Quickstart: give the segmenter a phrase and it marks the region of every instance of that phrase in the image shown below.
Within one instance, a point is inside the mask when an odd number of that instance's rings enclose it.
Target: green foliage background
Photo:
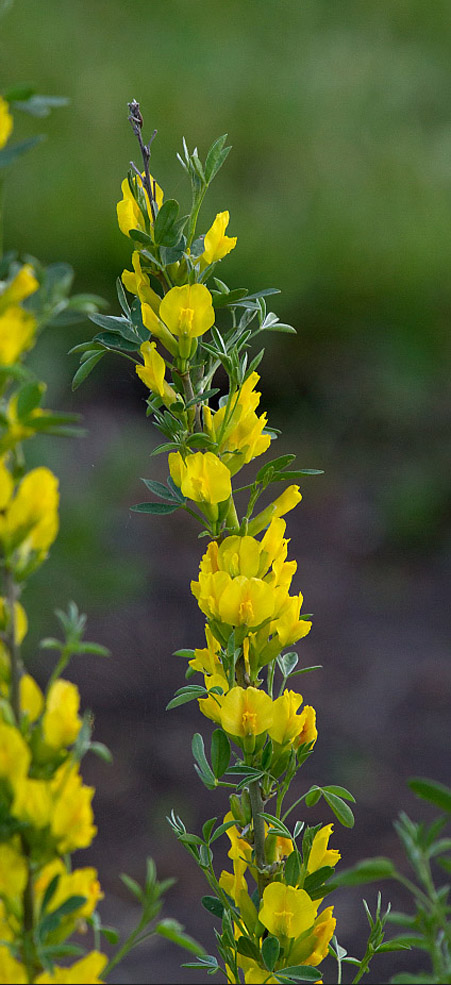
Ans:
[[[117,229],[115,209],[120,183],[137,151],[127,119],[127,100],[140,99],[148,133],[157,128],[151,167],[168,194],[188,203],[188,189],[176,157],[183,136],[204,154],[214,137],[227,131],[233,150],[205,203],[205,229],[218,210],[231,210],[230,234],[238,236],[238,248],[226,259],[228,282],[236,286],[281,288],[276,312],[298,327],[298,336],[273,337],[261,370],[271,425],[286,428],[276,453],[298,450],[299,466],[325,468],[327,475],[306,485],[292,553],[299,558],[308,611],[316,611],[315,636],[307,663],[325,662],[327,678],[317,686],[331,730],[338,728],[330,769],[319,781],[353,784],[378,840],[359,847],[379,855],[390,853],[389,819],[401,805],[405,775],[427,771],[449,783],[443,760],[443,696],[450,683],[443,640],[448,608],[440,602],[449,568],[449,403],[451,291],[451,8],[447,0],[345,0],[197,0],[16,0],[1,23],[2,88],[13,82],[34,82],[41,93],[69,96],[71,104],[43,121],[15,114],[17,139],[45,130],[49,138],[8,176],[5,242],[45,261],[66,260],[76,269],[76,289],[104,294],[116,314],[114,285],[117,273],[130,264],[130,244]],[[90,325],[68,330],[50,330],[34,356],[36,368],[49,383],[49,404],[82,411],[91,434],[83,443],[36,442],[30,450],[34,461],[46,460],[63,478],[62,532],[44,578],[29,587],[35,635],[49,631],[48,594],[62,606],[70,596],[97,619],[97,638],[117,650],[140,652],[132,673],[145,682],[139,700],[119,665],[86,672],[100,717],[99,738],[118,740],[106,708],[130,697],[145,722],[155,689],[145,669],[159,631],[161,662],[179,645],[202,645],[191,626],[187,583],[196,568],[199,550],[184,522],[167,528],[126,512],[142,496],[137,475],[151,475],[147,457],[152,444],[143,414],[142,387],[122,365],[108,360],[73,397],[68,386],[78,361],[66,358],[67,348],[92,334]],[[146,728],[122,711],[122,785],[127,800],[127,760],[145,740]],[[162,771],[167,777],[177,727],[166,715],[160,746]],[[153,822],[169,871],[174,849],[161,821]],[[160,673],[159,707],[165,705],[178,664]],[[162,784],[160,817],[166,806],[194,811]],[[168,605],[166,633],[155,624],[165,594]],[[184,783],[188,760],[175,768],[174,785]],[[178,550],[177,573],[162,558]],[[183,591],[187,596],[186,622],[177,610]],[[116,831],[130,831],[126,808]],[[103,811],[117,810],[113,792]],[[155,598],[147,623],[143,607]],[[181,886],[192,896],[190,875]],[[110,617],[120,598],[125,606]]]

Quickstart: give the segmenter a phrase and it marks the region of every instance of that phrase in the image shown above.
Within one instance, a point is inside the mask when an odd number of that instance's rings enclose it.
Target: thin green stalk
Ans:
[[[261,815],[264,810],[263,802],[260,789],[259,780],[249,783],[249,788],[248,786],[253,821],[255,858],[257,870],[257,881],[259,896],[261,900],[265,886],[262,870],[266,866],[265,847],[265,829],[264,820]]]

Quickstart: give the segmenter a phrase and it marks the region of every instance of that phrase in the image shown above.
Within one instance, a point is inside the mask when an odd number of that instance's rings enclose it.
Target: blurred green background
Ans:
[[[76,269],[76,289],[103,294],[116,314],[114,279],[130,261],[130,242],[118,232],[115,211],[121,181],[137,151],[127,119],[127,100],[140,99],[148,135],[156,127],[151,169],[168,194],[188,204],[188,189],[176,155],[183,137],[203,155],[216,135],[227,132],[234,149],[206,199],[204,229],[223,208],[231,210],[230,234],[238,236],[238,246],[219,271],[232,286],[281,288],[276,313],[297,326],[298,336],[268,337],[263,389],[271,425],[285,429],[276,451],[297,450],[301,467],[323,467],[327,475],[304,486],[304,503],[292,524],[292,551],[299,559],[300,585],[317,622],[303,649],[308,663],[325,663],[321,680],[305,682],[306,700],[316,703],[323,733],[311,779],[350,784],[359,801],[357,833],[337,832],[336,840],[349,859],[397,851],[390,820],[400,806],[414,811],[403,786],[407,775],[424,772],[449,783],[445,756],[450,683],[447,588],[450,567],[449,480],[451,261],[451,8],[447,0],[366,0],[233,0],[190,3],[179,0],[17,0],[2,21],[0,48],[3,89],[14,82],[32,82],[41,93],[67,96],[72,103],[43,122],[16,114],[16,138],[45,130],[49,138],[8,176],[5,243],[46,261],[67,260]],[[142,497],[138,475],[159,477],[164,463],[147,457],[155,440],[144,417],[142,388],[122,361],[111,359],[73,396],[68,389],[77,361],[66,350],[92,333],[87,326],[48,332],[32,359],[49,386],[49,403],[82,412],[90,435],[80,443],[35,442],[29,461],[48,461],[62,477],[62,532],[45,572],[27,591],[34,628],[30,641],[52,628],[48,608],[73,596],[90,616],[91,633],[114,650],[111,664],[74,670],[97,714],[99,739],[111,738],[117,764],[109,776],[95,768],[104,852],[138,877],[143,853],[157,855],[163,876],[180,869],[179,891],[171,905],[194,933],[189,899],[203,888],[164,828],[164,809],[175,805],[197,826],[206,814],[193,773],[192,792],[179,790],[191,768],[186,736],[200,726],[195,712],[169,719],[161,710],[182,677],[181,667],[167,655],[181,645],[201,645],[201,626],[186,587],[198,564],[199,546],[185,519],[166,525],[128,514],[128,506]],[[131,961],[127,981],[179,981],[176,956],[152,972]],[[340,902],[346,945],[363,916],[356,905]],[[124,900],[117,898],[116,916],[126,923],[130,916]],[[105,860],[103,879],[118,893]]]

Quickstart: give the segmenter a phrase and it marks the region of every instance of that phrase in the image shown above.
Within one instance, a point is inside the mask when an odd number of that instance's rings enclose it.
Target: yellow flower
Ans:
[[[214,222],[204,237],[204,251],[201,258],[207,265],[220,260],[228,254],[235,246],[237,241],[237,237],[230,237],[225,235],[225,231],[229,223],[230,217],[229,211],[225,211],[216,215]]]
[[[13,118],[9,111],[8,104],[6,100],[0,95],[0,148],[4,147],[8,140],[13,128]]]
[[[29,980],[28,973],[24,965],[15,959],[7,946],[0,946],[0,980],[11,985],[25,985]]]
[[[32,551],[45,557],[58,532],[58,480],[47,467],[38,467],[26,474],[19,484],[16,494],[7,511],[0,531],[11,547],[21,543],[24,557]]]
[[[206,717],[218,724],[221,722],[221,708],[224,696],[216,692],[208,695],[208,697],[198,699],[199,708]],[[228,688],[228,684],[223,672],[205,676],[205,686],[208,691],[215,687],[221,687],[224,693]]]
[[[143,214],[134,197],[127,177],[121,182],[122,199],[117,204],[117,212],[118,224],[121,231],[125,235],[129,236],[131,229],[137,229],[146,233],[146,225]],[[150,176],[152,189],[154,190],[154,197],[159,210],[163,202],[163,192],[159,185],[155,182],[152,176]],[[152,213],[150,207],[148,194],[143,185],[142,176],[136,176],[136,180],[143,193],[146,205],[148,217],[152,225]]]
[[[169,408],[177,399],[177,395],[171,386],[166,382],[165,377],[166,363],[156,349],[156,343],[146,341],[140,346],[140,351],[144,359],[144,366],[140,365],[136,365],[136,373],[149,389],[154,393],[161,397],[164,404]]]
[[[281,883],[274,882],[265,888],[263,895],[262,905],[259,915],[259,919],[270,932],[279,938],[297,938],[311,927],[314,923],[317,908],[308,895],[304,890],[285,885]]]
[[[93,951],[69,967],[60,967],[55,965],[52,972],[44,972],[38,975],[35,979],[36,985],[102,985],[102,981],[99,977],[106,965],[108,960],[106,956],[100,952]]]
[[[316,917],[312,931],[307,937],[295,942],[290,953],[290,962],[296,965],[303,964],[317,966],[328,955],[329,943],[335,931],[336,921],[333,917],[333,907],[328,907]]]
[[[20,701],[21,711],[28,716],[29,722],[33,723],[38,719],[42,712],[44,705],[44,698],[41,690],[37,683],[32,676],[28,674],[24,674],[20,681]]]
[[[19,270],[8,284],[0,295],[0,311],[2,312],[11,305],[17,305],[39,289],[39,282],[36,277],[33,268],[30,264],[24,264]]]
[[[14,364],[22,353],[31,348],[35,340],[36,320],[33,315],[17,305],[12,305],[0,314],[0,365],[7,366]]]
[[[301,722],[301,717],[296,714],[303,700],[302,695],[290,690],[286,689],[280,697],[276,699],[273,703],[274,714],[273,723],[269,732],[271,738],[276,742],[280,744],[285,744],[290,743],[298,734]]]
[[[249,534],[256,535],[266,527],[272,519],[281,517],[295,507],[301,501],[302,497],[298,485],[290,485],[285,490],[276,500],[260,513],[249,523],[248,530]]]
[[[238,686],[233,688],[222,698],[221,703],[220,717],[222,728],[231,735],[243,738],[251,736],[257,736],[268,730],[271,726],[273,713],[273,704],[268,694],[253,687],[243,688]]]
[[[229,456],[227,460],[228,467],[233,475],[244,465],[267,450],[271,441],[271,437],[262,433],[267,423],[266,412],[259,418],[255,412],[260,400],[260,393],[253,391],[260,377],[254,371],[247,379],[232,399],[232,411],[225,406],[221,407],[214,415],[210,408],[205,407],[203,411],[205,430],[215,441],[219,441],[219,448],[222,453],[227,452]],[[227,412],[227,425],[223,426]]]
[[[308,872],[311,873],[324,866],[330,866],[334,867],[342,856],[338,850],[328,848],[328,843],[333,830],[333,824],[331,823],[321,828],[314,837],[308,860]]]
[[[14,481],[10,472],[5,463],[4,456],[0,460],[0,511],[5,510],[9,503],[14,491]]]
[[[15,631],[15,642],[19,645],[22,643],[28,629],[28,622],[25,610],[20,602],[14,602]],[[10,620],[10,610],[8,601],[4,597],[0,597],[0,630],[7,630]]]
[[[207,623],[205,627],[205,632],[207,647],[202,649],[198,648],[194,650],[195,657],[189,661],[189,665],[195,670],[208,675],[217,674],[223,675],[222,663],[219,658],[220,649],[220,645],[213,635],[210,628]]]
[[[186,497],[197,503],[217,504],[228,499],[232,492],[230,474],[227,468],[213,452],[188,454],[184,462],[181,452],[169,453],[168,460],[170,473],[174,482]]]
[[[93,787],[84,786],[75,766],[63,764],[57,771],[51,783],[52,794],[54,799],[53,811],[51,821],[51,831],[58,844],[58,848],[61,853],[72,852],[79,848],[84,848],[90,845],[97,831],[93,823],[93,813],[91,803],[95,791]]]
[[[5,897],[12,900],[21,898],[27,882],[28,875],[26,862],[21,852],[19,851],[14,842],[0,842],[0,896]]]
[[[74,922],[80,919],[89,917],[94,910],[99,900],[104,897],[97,876],[96,869],[89,867],[76,869],[69,873],[62,860],[56,859],[44,867],[35,883],[35,893],[37,900],[42,898],[48,886],[55,876],[59,876],[57,886],[48,906],[48,912],[52,912],[72,896],[84,896],[87,901],[75,911],[71,912],[68,919]]]
[[[293,644],[308,634],[312,626],[311,620],[300,620],[300,612],[303,600],[302,592],[297,596],[289,596],[286,601],[281,612],[271,628],[273,631],[277,632],[280,648]]]
[[[205,285],[197,283],[172,288],[162,299],[159,310],[159,317],[172,335],[179,338],[179,353],[182,358],[188,358],[191,354],[193,341],[210,329],[215,322],[215,314],[212,302],[212,295]]]
[[[316,714],[315,709],[311,706],[305,705],[303,710],[299,718],[299,731],[293,743],[296,748],[303,744],[315,743],[318,735],[316,727]]]
[[[274,593],[271,587],[260,579],[241,576],[232,579],[227,572],[217,571],[212,574],[199,576],[199,582],[191,582],[191,589],[198,602],[200,609],[208,618],[217,620],[229,626],[245,626],[252,628],[259,626],[265,621],[272,618],[274,611]]]
[[[46,707],[42,722],[44,742],[55,748],[67,747],[75,742],[82,724],[82,720],[78,715],[80,700],[78,688],[72,683],[58,678],[51,686],[47,696]]]
[[[30,824],[34,827],[40,829],[46,828],[50,824],[53,808],[51,785],[49,781],[22,777],[14,782],[14,799],[10,812],[17,818]]]
[[[161,299],[151,286],[149,277],[142,269],[141,264],[141,260],[139,251],[135,250],[132,255],[133,272],[124,269],[122,276],[122,281],[127,291],[137,296],[140,301],[150,306],[154,311],[158,313],[160,303]]]
[[[0,723],[0,778],[5,778],[14,782],[27,774],[31,760],[31,754],[27,744],[18,729],[12,726]]]

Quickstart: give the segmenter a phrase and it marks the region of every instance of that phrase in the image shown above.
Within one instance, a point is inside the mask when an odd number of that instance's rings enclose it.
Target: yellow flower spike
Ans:
[[[262,906],[259,912],[259,921],[273,934],[279,938],[296,938],[313,926],[317,908],[308,895],[304,890],[274,882],[265,888],[263,893]]]
[[[161,397],[164,404],[169,408],[177,399],[177,395],[173,389],[165,380],[166,363],[157,350],[156,343],[145,342],[140,346],[140,351],[144,359],[144,366],[140,365],[136,365],[135,369],[137,374],[140,378],[151,391]]]
[[[225,231],[229,223],[230,219],[229,211],[225,211],[216,215],[214,222],[204,237],[204,251],[201,258],[206,264],[210,264],[223,258],[235,248],[238,237],[230,237],[225,235]]]
[[[51,786],[54,803],[51,821],[51,831],[57,842],[60,853],[72,852],[79,848],[84,848],[90,845],[97,831],[93,823],[93,813],[91,803],[95,791],[93,787],[84,786],[75,766],[68,764],[63,764],[58,770],[51,782]]]
[[[44,697],[40,688],[32,676],[28,674],[24,674],[20,681],[20,705],[22,713],[26,714],[30,723],[35,722],[41,714],[44,707]]]
[[[291,510],[303,499],[298,485],[290,485],[273,503],[251,520],[248,526],[248,533],[254,536],[264,529],[270,522],[273,519],[281,517]]]
[[[230,497],[232,490],[229,470],[214,453],[210,452],[203,453],[199,452],[187,455],[185,462],[180,452],[169,453],[168,460],[169,468],[172,479],[186,497],[196,503],[216,504],[223,502]]]
[[[0,95],[0,148],[3,148],[7,142],[13,129],[13,118],[9,110],[9,103]]]
[[[273,723],[269,732],[271,738],[276,742],[282,745],[289,743],[298,735],[301,722],[300,716],[297,715],[297,711],[302,703],[303,699],[301,695],[291,690],[285,690],[282,695],[273,702]]]
[[[161,301],[160,297],[153,289],[150,284],[149,276],[143,272],[141,265],[141,260],[139,251],[135,250],[132,255],[133,272],[127,270],[123,270],[121,278],[126,290],[138,297],[140,301],[147,304],[157,314]]]
[[[82,724],[82,720],[78,715],[80,700],[78,688],[72,683],[58,678],[51,686],[47,695],[46,706],[42,722],[44,742],[48,745],[57,749],[71,745],[75,742]]]
[[[28,745],[16,727],[0,723],[0,778],[4,778],[14,782],[27,774],[31,760],[31,754]]]
[[[0,897],[5,897],[12,900],[21,897],[26,886],[28,875],[26,861],[19,849],[20,842],[9,841],[0,843]]]
[[[238,686],[231,689],[224,697],[221,704],[220,719],[222,727],[227,733],[244,739],[248,737],[256,737],[269,729],[271,725],[273,716],[273,703],[268,694],[253,687],[244,688]]]
[[[195,283],[172,288],[161,301],[159,315],[171,333],[179,338],[179,348],[182,358],[188,358],[192,340],[198,338],[211,328],[215,320],[215,314],[212,302],[212,296],[206,285]]]
[[[62,967],[55,965],[52,972],[44,972],[38,975],[34,980],[36,985],[103,985],[102,981],[99,977],[106,966],[108,959],[105,955],[98,951],[92,951],[69,967]]]
[[[12,305],[0,314],[0,366],[10,366],[16,362],[21,354],[31,348],[35,340],[36,320],[33,315],[17,305]]]
[[[142,232],[146,232],[146,225],[141,211],[131,191],[128,179],[127,177],[121,182],[122,199],[117,204],[117,216],[119,228],[124,235],[129,236],[130,230],[137,229]],[[156,189],[154,192],[155,200],[159,210],[163,202],[164,193],[160,187],[150,175],[152,188]],[[152,214],[148,194],[143,185],[142,176],[137,175],[136,179],[144,194],[150,224],[152,225]]]
[[[328,848],[329,839],[333,831],[333,824],[330,823],[319,830],[314,837],[308,860],[308,873],[311,873],[324,866],[335,866],[341,858],[341,853],[337,850]]]

